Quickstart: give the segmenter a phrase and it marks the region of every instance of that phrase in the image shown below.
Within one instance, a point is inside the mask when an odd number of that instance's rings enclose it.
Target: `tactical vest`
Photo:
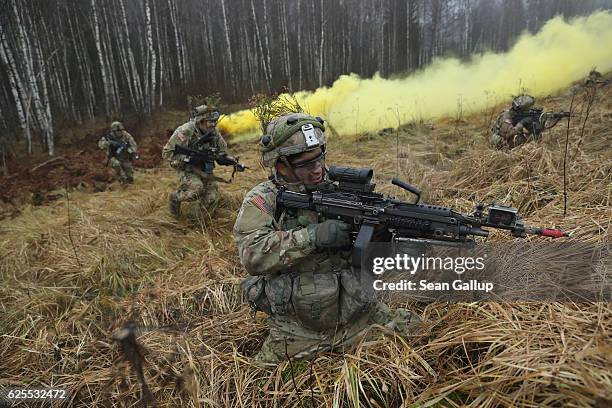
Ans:
[[[291,267],[275,275],[261,276],[250,276],[243,281],[242,285],[248,300],[254,310],[260,310],[270,315],[293,317],[303,326],[316,331],[323,331],[337,328],[350,322],[359,314],[367,310],[374,297],[361,285],[360,272],[351,268],[349,261],[352,251],[326,250],[317,250]],[[293,214],[282,210],[278,221],[282,231],[326,220],[312,211],[299,210]]]

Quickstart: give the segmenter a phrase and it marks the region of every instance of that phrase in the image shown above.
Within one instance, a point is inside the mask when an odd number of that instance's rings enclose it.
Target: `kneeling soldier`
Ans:
[[[249,302],[254,309],[267,312],[270,332],[255,360],[259,366],[275,365],[287,358],[310,359],[322,352],[333,350],[340,351],[354,343],[373,323],[402,331],[418,321],[418,317],[405,310],[392,310],[373,299],[372,292],[362,290],[359,272],[350,267],[351,248],[350,226],[342,221],[324,218],[311,210],[287,211],[276,206],[276,195],[280,188],[300,192],[314,191],[328,184],[325,165],[326,143],[323,120],[301,113],[281,116],[269,123],[260,143],[263,165],[271,169],[271,179],[254,187],[245,197],[234,227],[234,236],[239,250],[240,260],[250,275],[242,284]]]

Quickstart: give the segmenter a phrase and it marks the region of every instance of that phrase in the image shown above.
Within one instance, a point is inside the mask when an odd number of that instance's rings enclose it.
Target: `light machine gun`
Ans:
[[[516,208],[493,204],[488,206],[479,204],[472,215],[460,213],[450,208],[419,202],[421,193],[417,188],[396,178],[392,179],[393,184],[417,196],[417,202],[413,204],[395,199],[374,191],[375,185],[371,181],[373,169],[344,168],[332,166],[328,172],[330,180],[337,182],[311,194],[293,192],[281,189],[277,196],[277,210],[287,209],[294,210],[302,209],[315,211],[329,219],[340,219],[350,224],[357,233],[353,245],[352,263],[354,267],[359,267],[367,246],[372,241],[376,228],[385,228],[391,235],[391,240],[395,242],[411,242],[423,244],[462,247],[473,247],[475,243],[474,236],[488,237],[489,232],[482,227],[511,231],[512,236],[524,238],[528,235],[538,235],[556,238],[570,235],[562,230],[524,226]]]

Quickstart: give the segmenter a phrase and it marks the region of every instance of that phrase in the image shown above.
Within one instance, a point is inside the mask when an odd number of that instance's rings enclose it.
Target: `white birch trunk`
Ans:
[[[301,25],[298,21],[297,27],[298,59],[298,89],[301,90],[303,89],[302,86],[303,71],[302,64],[302,55],[303,51],[301,39]],[[301,12],[301,7],[300,0],[297,0],[297,6],[298,16]]]
[[[105,40],[102,38],[102,45],[104,52],[104,56],[109,75],[109,85],[111,93],[112,101],[111,107],[112,113],[116,112],[120,110],[119,85],[116,77],[115,66],[113,56],[113,49],[110,37],[110,30],[105,8],[103,8],[101,14],[104,26]]]
[[[111,113],[110,100],[111,99],[109,81],[106,69],[104,56],[101,41],[98,16],[96,5],[96,0],[91,0],[92,11],[93,17],[93,26],[94,36],[100,69],[102,77],[103,87],[104,92],[105,110],[105,114],[109,117]]]
[[[271,79],[270,68],[267,64],[267,60],[264,57],[264,52],[261,39],[261,36],[257,19],[254,5],[253,0],[250,1],[252,15],[253,19],[253,23],[255,28],[256,39],[260,56],[261,62],[266,83],[268,92],[271,92]],[[298,31],[300,25],[298,23]],[[301,50],[300,46],[297,48]]]
[[[151,12],[149,4],[149,0],[145,0],[146,29],[146,36],[148,48],[148,52],[150,56],[150,84],[149,95],[147,95],[148,104],[147,111],[150,114],[154,103],[155,98],[156,82],[156,75],[157,57],[154,46],[153,42],[152,25]]]
[[[40,69],[40,77],[42,90],[43,104],[45,108],[44,115],[44,130],[46,138],[46,143],[49,156],[54,156],[54,134],[51,110],[51,105],[48,94],[46,75],[47,70],[46,67],[47,61],[43,60],[40,42],[37,45],[34,49],[37,56],[38,62]],[[35,35],[35,38],[38,42],[39,36]]]
[[[131,77],[131,81],[135,96],[136,104],[136,110],[140,112],[144,111],[145,107],[141,80],[139,72],[137,68],[129,34],[126,10],[125,12],[124,0],[119,0],[120,7],[122,15],[123,29],[124,29],[127,57],[128,55],[129,70]]]
[[[23,100],[22,99],[25,95],[23,92],[23,86],[19,75],[19,71],[16,66],[14,58],[6,40],[4,32],[4,28],[0,22],[0,57],[7,68],[8,77],[12,95],[14,99],[18,118],[21,127],[24,133],[26,140],[29,154],[32,153],[31,133],[28,125],[27,112],[24,108]]]
[[[177,10],[176,3],[172,0],[168,0],[169,13],[172,25],[175,39],[175,47],[177,55],[177,64],[180,82],[184,85],[185,81],[185,74],[184,55],[183,51],[182,42],[180,39],[178,23]]]
[[[74,49],[77,60],[77,65],[81,78],[84,87],[83,96],[85,99],[86,116],[91,119],[94,115],[94,111],[92,98],[94,98],[93,89],[89,72],[89,66],[85,57],[83,56],[82,51],[85,49],[82,44],[82,39],[80,33],[76,33],[73,26],[72,19],[68,14],[67,18],[72,37],[75,41],[75,45]]]
[[[157,49],[159,57],[159,85],[158,83],[159,91],[159,106],[161,107],[163,103],[164,69],[164,62],[163,64],[164,55],[161,48],[162,43],[162,39],[159,32],[159,25],[157,8],[153,2],[153,13],[155,18],[155,22],[157,43]]]
[[[268,24],[267,15],[268,17],[267,8],[267,0],[263,0],[263,9],[264,25],[265,55],[270,83],[272,79],[272,68],[270,54],[269,37],[268,28]]]
[[[36,73],[34,67],[34,62],[32,52],[32,48],[30,44],[28,35],[26,35],[25,29],[26,23],[29,28],[30,24],[23,22],[15,0],[13,2],[13,10],[15,14],[16,22],[18,29],[18,37],[23,56],[26,73],[28,80],[28,90],[25,107],[28,113],[33,104],[33,111],[37,121],[38,128],[47,131],[47,118],[40,99],[40,93],[36,79]],[[31,115],[27,114],[25,119],[29,121]]]
[[[230,76],[230,80],[232,92],[235,92],[235,86],[234,88],[235,78],[234,71],[232,54],[231,45],[229,34],[229,28],[225,4],[225,0],[221,0],[222,12],[223,19],[224,25],[224,34],[226,46],[228,54],[228,61]]]
[[[288,37],[287,20],[287,16],[285,2],[281,2],[281,24],[283,44],[283,50],[285,66],[285,74],[288,80],[289,91],[293,91],[292,78],[291,68],[290,61],[290,50]]]
[[[325,32],[325,25],[326,21],[324,19],[323,4],[323,0],[321,0],[320,5],[321,29],[320,35],[319,54],[319,62],[318,79],[319,87],[323,86],[323,74],[324,54]]]

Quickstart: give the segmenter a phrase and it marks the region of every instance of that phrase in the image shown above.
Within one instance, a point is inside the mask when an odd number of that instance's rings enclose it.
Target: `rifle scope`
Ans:
[[[373,170],[366,168],[354,168],[331,166],[328,171],[329,178],[334,181],[350,183],[361,184],[367,184],[371,181],[373,174]]]

